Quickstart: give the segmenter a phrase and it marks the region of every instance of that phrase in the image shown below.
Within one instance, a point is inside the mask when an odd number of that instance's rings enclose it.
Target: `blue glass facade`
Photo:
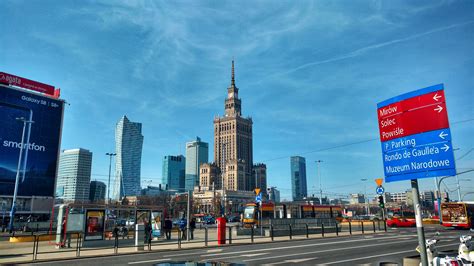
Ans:
[[[186,159],[182,154],[178,156],[166,156],[163,158],[162,179],[162,185],[166,187],[171,190],[176,190],[183,191],[185,186],[185,169]]]
[[[186,143],[186,166],[185,189],[188,190],[193,190],[195,186],[199,186],[199,166],[204,163],[208,163],[208,143],[202,141],[198,136],[197,139],[194,141]]]
[[[304,157],[296,156],[290,157],[291,169],[292,196],[294,201],[298,200],[302,200],[303,198],[307,197],[307,191],[306,168],[306,163]]]

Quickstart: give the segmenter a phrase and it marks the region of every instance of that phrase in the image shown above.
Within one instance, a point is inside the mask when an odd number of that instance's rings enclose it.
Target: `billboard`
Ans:
[[[0,119],[1,123],[0,132],[0,196],[13,196],[15,181],[22,141],[23,123],[18,118],[32,118],[31,130],[29,144],[25,145],[28,125],[25,130],[25,143],[23,148],[28,150],[28,155],[24,178],[20,175],[18,190],[18,196],[54,196],[55,180],[57,173],[58,159],[61,135],[64,101],[49,97],[36,93],[10,87],[0,84]]]
[[[104,236],[104,231],[105,211],[103,210],[87,210],[86,217],[86,225],[85,240],[103,240]]]

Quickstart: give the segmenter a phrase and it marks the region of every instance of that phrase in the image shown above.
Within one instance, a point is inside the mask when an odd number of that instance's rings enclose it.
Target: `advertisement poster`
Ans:
[[[152,236],[155,237],[160,237],[161,235],[161,228],[162,224],[161,222],[162,216],[162,212],[153,211],[151,214],[152,214],[151,220],[152,230]]]
[[[103,210],[88,210],[86,214],[86,227],[85,240],[103,240],[104,236],[104,227],[105,211]]]
[[[0,165],[0,195],[12,196],[14,191],[16,173],[18,165],[19,155],[22,145],[22,135],[24,123],[20,120],[28,121],[31,117],[31,129],[29,143],[26,144],[28,125],[25,129],[24,147],[28,152],[24,178],[20,176],[18,191],[18,196],[41,196],[54,197],[55,181],[58,162],[58,157],[61,134],[63,111],[63,101],[20,89],[15,89],[0,84],[0,152],[1,156]]]
[[[136,213],[136,224],[140,225],[144,225],[144,224],[149,222],[151,214],[149,210],[137,210]]]

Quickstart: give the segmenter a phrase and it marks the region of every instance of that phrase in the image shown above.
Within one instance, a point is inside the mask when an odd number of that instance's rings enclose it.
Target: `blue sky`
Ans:
[[[105,180],[108,172],[108,159],[104,153],[114,151],[114,130],[116,122],[125,114],[133,121],[143,123],[144,145],[142,160],[142,183],[156,185],[161,178],[162,156],[186,153],[184,144],[198,136],[213,145],[213,117],[223,114],[226,89],[230,82],[231,59],[235,57],[236,83],[240,89],[243,116],[251,116],[254,122],[254,161],[267,163],[269,184],[280,188],[283,199],[291,196],[290,169],[290,155],[301,155],[307,158],[308,187],[311,195],[319,186],[315,160],[321,160],[322,191],[332,197],[353,192],[375,191],[375,179],[383,176],[376,110],[376,103],[403,93],[444,82],[453,139],[458,173],[474,168],[474,94],[474,1],[171,1],[16,1],[2,0],[0,4],[0,27],[3,31],[0,46],[0,70],[60,87],[64,98],[70,105],[66,107],[62,143],[62,149],[81,147],[94,152],[92,179]],[[474,191],[474,171],[460,176],[462,189],[462,193]],[[385,184],[386,191],[404,191],[411,186],[408,181]],[[433,189],[434,180],[420,180],[420,190]],[[455,189],[454,177],[445,181],[450,190]]]

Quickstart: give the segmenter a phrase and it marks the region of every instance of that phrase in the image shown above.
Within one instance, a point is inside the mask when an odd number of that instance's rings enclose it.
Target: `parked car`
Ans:
[[[216,222],[215,218],[211,216],[206,216],[202,218],[202,223],[205,224],[215,224]]]
[[[416,226],[416,222],[415,219],[398,218],[394,217],[388,220],[387,221],[387,226],[392,227],[414,227]]]
[[[229,216],[227,219],[228,222],[240,222],[240,217],[238,216]]]

